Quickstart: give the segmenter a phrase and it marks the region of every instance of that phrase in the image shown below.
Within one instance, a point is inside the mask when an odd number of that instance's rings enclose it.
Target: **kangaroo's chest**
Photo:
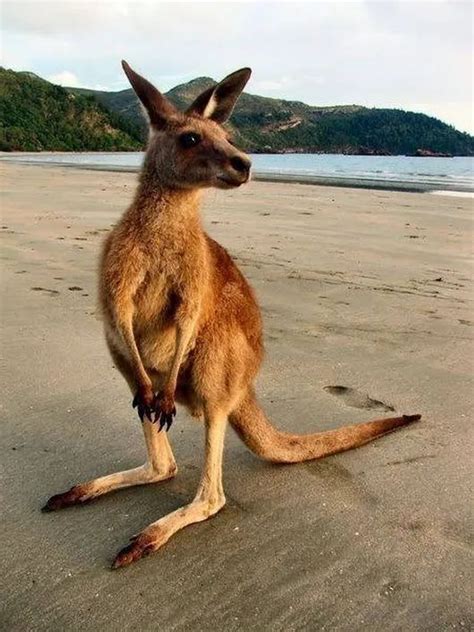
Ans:
[[[145,366],[159,369],[171,362],[174,352],[176,340],[176,312],[179,302],[173,270],[161,265],[151,269],[145,277],[134,298],[134,311],[133,326],[136,342]]]
[[[193,266],[189,262],[189,248],[185,240],[165,240],[162,233],[159,239],[151,241],[144,247],[140,244],[141,256],[140,265],[135,267],[137,275],[141,277],[138,286],[133,294],[133,333],[143,363],[146,369],[165,370],[171,363],[176,347],[176,314],[193,277],[192,270],[196,265],[197,256],[192,260]],[[114,272],[126,279],[131,256],[125,247],[120,248],[121,243],[118,239],[113,242],[106,264],[111,260],[118,261]],[[114,346],[124,355],[128,356],[128,349],[123,348],[123,341],[116,324],[115,319],[111,318],[107,324],[108,336]],[[115,297],[111,294],[107,302],[113,302]]]

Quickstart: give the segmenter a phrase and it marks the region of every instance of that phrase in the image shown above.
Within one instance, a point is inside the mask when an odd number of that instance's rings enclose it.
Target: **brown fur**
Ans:
[[[159,548],[180,528],[215,514],[225,503],[222,481],[222,450],[227,419],[250,449],[269,461],[294,462],[319,458],[358,446],[419,418],[419,416],[391,418],[306,436],[279,433],[268,421],[256,401],[252,386],[262,361],[263,352],[261,316],[253,291],[224,248],[203,232],[199,214],[201,189],[211,186],[228,189],[248,181],[250,160],[230,143],[227,131],[220,124],[226,120],[251,73],[247,68],[236,72],[198,97],[185,114],[179,112],[149,83],[124,63],[125,71],[150,118],[150,138],[135,199],[104,244],[100,266],[100,299],[104,315],[106,340],[115,363],[127,381],[141,410],[148,458],[144,466],[91,481],[50,499],[46,507],[51,510],[84,501],[120,487],[164,480],[176,474],[177,469],[166,434],[159,431],[157,420],[171,422],[176,401],[189,409],[193,415],[206,420],[206,450],[205,465],[197,495],[191,503],[151,525],[117,556],[114,567],[123,566]]]

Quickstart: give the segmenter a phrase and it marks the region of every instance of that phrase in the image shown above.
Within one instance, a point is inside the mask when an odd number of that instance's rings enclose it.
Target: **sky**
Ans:
[[[242,66],[251,66],[254,72],[246,90],[254,94],[302,101],[314,105],[359,104],[371,107],[392,107],[427,113],[470,133],[474,132],[472,108],[473,80],[473,3],[469,0],[373,0],[293,2],[160,2],[156,0],[75,0],[45,1],[3,0],[1,14],[1,65],[16,70],[29,70],[58,84],[116,91],[130,87],[119,65],[122,57],[163,91],[198,76],[210,76],[217,79]]]

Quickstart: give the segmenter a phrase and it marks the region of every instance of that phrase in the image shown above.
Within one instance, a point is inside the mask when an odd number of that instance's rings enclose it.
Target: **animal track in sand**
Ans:
[[[31,290],[34,291],[39,291],[48,293],[51,296],[60,294],[61,293],[57,290],[40,287],[39,286],[37,287],[32,287]]]
[[[395,410],[394,407],[384,402],[371,398],[366,394],[352,388],[339,385],[334,386],[328,386],[324,387],[324,390],[342,401],[345,405],[360,409],[373,409],[382,410],[386,412]]]

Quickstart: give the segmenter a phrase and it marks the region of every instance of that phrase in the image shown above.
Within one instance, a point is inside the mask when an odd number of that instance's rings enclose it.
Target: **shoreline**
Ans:
[[[300,174],[291,174],[264,172],[253,172],[251,180],[259,182],[312,185],[329,187],[388,191],[412,193],[428,193],[440,195],[459,195],[463,197],[474,198],[474,188],[460,187],[447,182],[443,184],[441,188],[429,183],[418,183],[399,180],[380,180],[372,178],[367,178],[346,176],[333,176],[310,174],[306,175]],[[0,153],[0,162],[18,165],[23,165],[39,167],[64,167],[70,169],[115,173],[138,173],[141,167],[135,166],[81,164],[56,161],[41,162],[13,157],[9,154]],[[63,155],[67,152],[54,152]],[[100,152],[113,154],[118,152]]]

